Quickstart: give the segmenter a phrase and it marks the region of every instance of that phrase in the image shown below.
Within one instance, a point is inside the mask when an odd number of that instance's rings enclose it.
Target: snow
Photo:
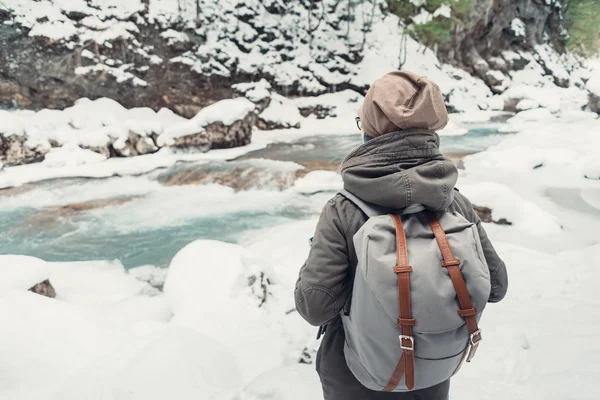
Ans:
[[[534,100],[528,99],[522,99],[516,106],[517,111],[524,111],[537,108],[541,105]]]
[[[593,156],[586,159],[582,168],[584,177],[591,179],[600,179],[600,158]]]
[[[516,123],[537,121],[544,120],[553,119],[554,117],[548,109],[544,108],[538,108],[534,109],[530,109],[519,113],[507,121],[509,123]]]
[[[524,37],[526,34],[526,27],[523,21],[518,18],[516,18],[512,20],[511,25],[511,29],[516,37]]]
[[[67,39],[77,34],[77,30],[73,24],[69,22],[64,22],[54,21],[52,22],[37,24],[30,30],[29,35],[31,37],[45,37],[51,39],[58,40],[63,39]]]
[[[460,190],[475,204],[485,206],[492,209],[492,216],[494,220],[505,219],[513,224],[514,228],[535,236],[546,236],[561,233],[561,227],[556,221],[552,214],[545,211],[532,202],[523,199],[506,185],[490,182],[478,182],[477,184],[471,185],[461,185]]]
[[[241,245],[199,240],[188,245],[175,256],[166,275],[165,294],[148,290],[148,281],[160,285],[165,275],[149,265],[127,273],[119,262],[42,263],[46,272],[35,279],[48,277],[57,290],[57,300],[25,292],[28,282],[0,291],[0,310],[5,322],[0,333],[0,354],[7,370],[0,388],[6,398],[21,400],[33,398],[146,399],[182,398],[247,399],[321,399],[321,388],[313,365],[297,364],[302,348],[314,354],[314,330],[295,313],[292,292],[297,273],[309,250],[308,239],[313,233],[319,208],[333,193],[308,196],[314,204],[314,217],[247,234]],[[573,210],[559,206],[545,188],[582,191],[591,207],[600,202],[598,181],[584,178],[584,167],[595,158],[600,122],[592,116],[563,120],[563,111],[548,124],[546,119],[531,119],[515,125],[519,132],[480,154],[466,157],[458,188],[476,204],[491,207],[494,219],[506,218],[514,225],[485,224],[486,230],[509,269],[511,284],[506,300],[487,309],[481,326],[487,338],[472,365],[465,366],[453,380],[452,396],[469,400],[521,397],[557,400],[573,396],[593,398],[597,390],[594,373],[597,360],[589,355],[600,350],[599,344],[586,339],[598,333],[598,302],[590,299],[600,274],[594,261],[600,257],[600,247],[594,234],[600,227],[600,219],[582,210]],[[264,192],[261,196],[238,197],[232,191],[225,197],[215,187],[165,190],[163,197],[149,197],[148,202],[186,208],[178,200],[186,189],[200,211],[215,214],[219,204],[231,204],[232,209],[243,209],[249,202],[262,209],[277,203],[289,203],[291,193]],[[569,348],[555,347],[564,331],[564,325],[548,324],[559,309],[566,325],[583,327],[573,332]],[[325,190],[336,191],[334,171],[317,171],[310,180]],[[144,194],[142,176],[105,184]],[[117,212],[124,224],[131,224],[134,209],[142,220],[153,219],[138,205]],[[95,189],[101,182],[92,182],[75,192],[63,192],[64,198],[73,200]],[[583,372],[565,375],[556,358],[577,366]],[[31,261],[20,256],[10,263],[19,272]],[[166,218],[184,218],[192,209],[173,216],[169,207]],[[473,387],[472,381],[485,381],[488,385]],[[33,190],[30,199],[42,197]],[[30,202],[24,196],[13,201]],[[483,117],[464,115],[465,120]],[[0,274],[4,258],[0,256]]]
[[[172,45],[181,42],[186,42],[190,41],[188,35],[183,32],[179,32],[172,29],[168,29],[160,34],[160,35],[163,39],[167,39],[167,44],[171,46]]]
[[[51,179],[80,177],[91,178],[104,178],[114,176],[139,175],[153,171],[157,169],[169,167],[180,161],[230,160],[252,151],[260,149],[266,146],[267,142],[259,142],[245,146],[229,149],[212,150],[208,153],[179,153],[166,148],[152,154],[138,156],[130,158],[111,158],[101,163],[91,164],[82,164],[77,166],[67,165],[60,167],[49,168],[41,163],[7,167],[0,171],[0,188],[20,186],[26,183],[37,182]]]
[[[245,387],[242,392],[245,400],[294,400],[317,399],[322,398],[321,386],[317,374],[312,365],[302,364],[298,364],[279,368],[265,372]]]
[[[586,89],[595,96],[600,98],[600,67],[597,72],[592,76],[586,84]]]
[[[221,122],[227,126],[231,125],[236,122],[243,119],[255,109],[255,105],[248,99],[241,97],[242,98],[229,99],[223,100],[206,107],[201,110],[192,120],[202,127],[209,125],[216,122]]]
[[[270,97],[270,92],[271,86],[269,82],[263,78],[259,82],[241,83],[232,85],[232,89],[238,91],[251,101],[256,103],[269,97]]]
[[[322,171],[318,170],[316,171],[312,171],[302,178],[298,179],[295,184],[295,189],[299,192],[305,194],[310,194],[325,191],[338,191],[343,189],[343,183],[340,174],[334,171]]]
[[[451,18],[452,12],[452,10],[450,6],[446,4],[444,4],[434,11],[433,16],[434,18],[440,16],[447,18]]]
[[[432,21],[434,16],[422,7],[420,11],[416,16],[411,17],[412,20],[414,24],[419,25],[423,25],[428,23]]]
[[[158,146],[173,145],[175,139],[195,134],[199,134],[203,133],[206,126],[217,122],[222,122],[226,127],[234,123],[247,117],[249,113],[253,112],[256,106],[249,100],[244,97],[238,97],[240,98],[222,100],[202,109],[191,119],[166,129],[158,138],[157,142]]]
[[[269,106],[259,115],[259,118],[267,122],[273,123],[285,127],[293,127],[300,124],[303,118],[293,100],[290,100],[282,96],[273,93]]]
[[[42,164],[49,167],[54,168],[68,166],[72,167],[87,164],[96,164],[106,160],[106,156],[87,149],[83,149],[78,146],[71,144],[67,144],[59,148],[53,148],[47,153]]]
[[[458,136],[466,134],[468,131],[468,129],[458,125],[452,121],[449,121],[445,128],[436,132],[442,136]]]
[[[48,279],[49,275],[49,271],[48,267],[44,261],[37,258],[31,257],[7,255],[0,255],[0,286],[4,288],[10,288],[23,290],[27,290],[35,285]]]
[[[108,66],[104,64],[97,64],[93,66],[81,67],[77,67],[74,72],[79,75],[84,75],[92,73],[101,72],[105,72],[115,77],[118,83],[126,82],[130,80],[134,86],[146,86],[149,84],[147,82],[137,77],[131,73],[126,71],[132,66],[130,65],[124,65],[117,68]]]

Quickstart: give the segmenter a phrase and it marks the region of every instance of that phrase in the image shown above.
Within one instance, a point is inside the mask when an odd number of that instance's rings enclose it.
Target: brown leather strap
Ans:
[[[397,215],[391,215],[396,228],[396,239],[398,263],[394,270],[398,278],[398,289],[400,309],[400,318],[398,318],[398,323],[401,327],[401,334],[399,338],[400,345],[403,351],[400,359],[387,386],[382,391],[389,392],[395,389],[405,373],[405,384],[410,391],[414,388],[415,372],[413,327],[417,321],[411,317],[410,292],[410,272],[412,272],[412,268],[408,263],[408,258],[407,245],[405,233],[401,220]]]
[[[435,219],[430,219],[430,225],[437,241],[443,258],[442,267],[446,268],[452,280],[458,299],[461,309],[457,312],[461,317],[465,318],[470,335],[468,343],[469,348],[467,362],[470,362],[474,356],[479,344],[481,340],[481,332],[478,327],[476,316],[477,312],[473,306],[471,300],[464,278],[459,268],[460,264],[460,260],[455,258],[450,246],[446,235],[439,221]]]
[[[383,390],[383,392],[390,392],[394,390],[398,385],[404,374],[405,370],[404,354],[402,354],[389,382]]]

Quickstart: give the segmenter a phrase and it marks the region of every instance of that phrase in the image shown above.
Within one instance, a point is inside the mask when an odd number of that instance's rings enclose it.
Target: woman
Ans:
[[[342,176],[345,189],[363,200],[389,210],[399,210],[418,203],[433,211],[455,211],[477,226],[483,250],[490,272],[492,287],[488,302],[498,302],[504,297],[507,289],[507,275],[505,266],[490,242],[471,204],[455,187],[458,175],[455,165],[439,152],[439,137],[435,132],[447,124],[448,116],[439,87],[428,79],[407,71],[394,71],[377,80],[368,91],[363,104],[358,113],[363,144],[349,155],[342,164]],[[327,328],[317,355],[316,368],[321,380],[325,400],[415,399],[424,400],[443,400],[448,398],[450,380],[429,388],[407,392],[388,393],[372,391],[361,385],[347,366],[343,351],[345,336],[340,314],[349,308],[354,273],[357,263],[352,237],[367,220],[366,215],[349,200],[338,194],[325,205],[317,226],[308,258],[300,272],[295,291],[296,309],[310,324]]]

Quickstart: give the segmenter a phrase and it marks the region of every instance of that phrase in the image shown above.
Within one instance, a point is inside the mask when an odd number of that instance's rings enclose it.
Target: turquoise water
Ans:
[[[128,268],[147,264],[166,266],[176,253],[187,244],[197,239],[213,239],[236,243],[244,234],[290,221],[315,217],[330,194],[302,195],[289,188],[294,181],[295,170],[285,163],[263,163],[252,158],[262,158],[303,163],[314,161],[335,163],[341,161],[347,153],[360,143],[359,135],[304,138],[288,144],[276,144],[232,162],[212,162],[208,164],[179,164],[169,169],[138,177],[91,180],[79,179],[48,181],[26,187],[20,192],[0,195],[0,254],[23,254],[42,258],[48,261],[77,261],[81,260],[118,259]],[[464,154],[480,151],[500,141],[503,137],[493,128],[477,128],[462,136],[441,137],[443,151],[456,154]],[[166,187],[160,183],[183,172],[195,174],[201,184]],[[61,209],[66,205],[113,199],[129,200],[77,211]],[[240,190],[208,184],[211,180],[217,183],[227,182]]]

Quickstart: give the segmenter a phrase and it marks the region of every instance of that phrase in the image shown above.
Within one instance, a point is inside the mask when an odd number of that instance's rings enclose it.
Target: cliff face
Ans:
[[[523,52],[532,53],[537,61],[550,75],[555,74],[551,65],[546,65],[546,54],[537,54],[547,52],[548,45],[558,52],[563,52],[567,36],[562,24],[562,5],[556,0],[476,0],[470,10],[465,24],[457,24],[452,36],[452,40],[439,48],[439,56],[444,61],[457,66],[481,78],[493,89],[498,85],[493,75],[487,72],[496,70],[505,73],[511,70],[520,70],[527,64],[527,60],[516,58],[506,60],[506,52],[518,53]],[[568,86],[569,81],[563,77],[556,77],[555,83],[560,86]],[[540,50],[539,45],[547,45]]]
[[[146,1],[136,0],[110,8],[102,8],[93,1],[75,0],[60,6],[48,1],[4,0],[0,8],[0,106],[28,108],[65,108],[81,97],[110,97],[127,107],[144,105],[156,109],[167,107],[186,117],[191,117],[208,104],[232,96],[231,84],[266,78],[283,95],[316,95],[350,88],[364,93],[372,77],[364,69],[374,69],[364,59],[374,30],[384,19],[382,1],[365,2],[329,0],[310,2],[283,2],[276,0],[255,0],[246,2],[206,0],[192,1],[188,0]],[[530,61],[517,54],[523,51],[536,55],[536,45],[546,42],[561,47],[560,5],[552,0],[476,0],[468,15],[468,23],[456,27],[451,41],[438,48],[440,60],[464,69],[481,78],[497,93],[503,91],[503,74],[522,68]],[[564,75],[555,82],[563,86],[569,84]],[[390,37],[389,41],[400,41],[399,37]],[[540,64],[554,74],[541,60]]]

